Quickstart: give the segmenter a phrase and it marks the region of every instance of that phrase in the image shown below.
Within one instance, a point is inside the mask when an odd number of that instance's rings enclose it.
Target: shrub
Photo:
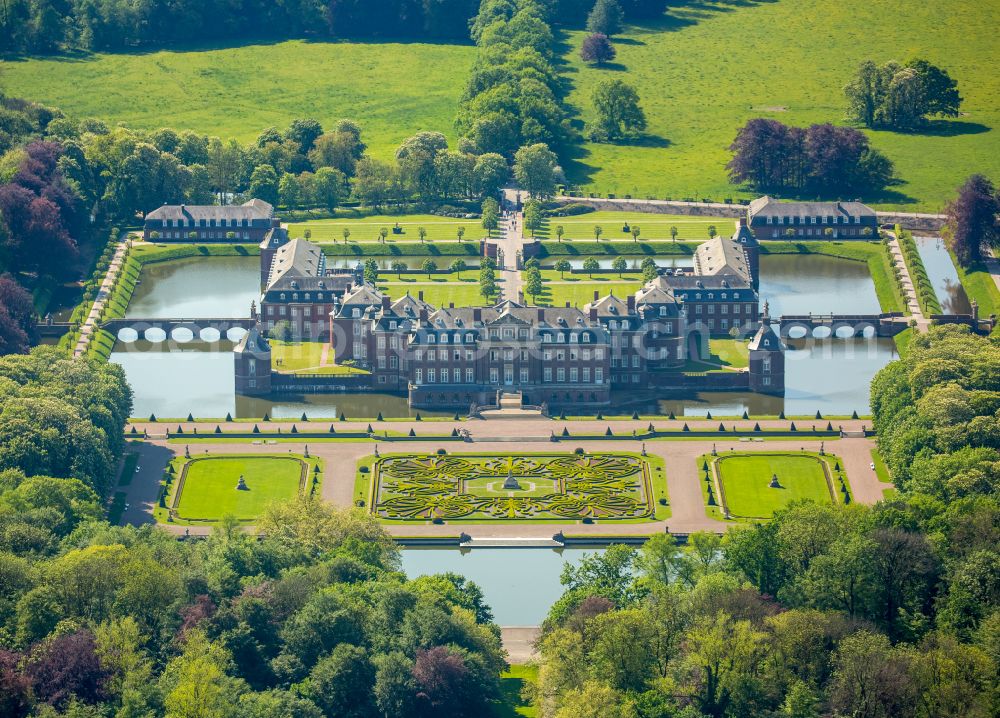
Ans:
[[[590,205],[582,203],[569,203],[561,205],[555,205],[551,208],[545,209],[544,212],[548,217],[558,217],[575,216],[595,212],[597,209]]]
[[[362,466],[358,469],[360,473],[369,473],[370,470],[368,466]]]

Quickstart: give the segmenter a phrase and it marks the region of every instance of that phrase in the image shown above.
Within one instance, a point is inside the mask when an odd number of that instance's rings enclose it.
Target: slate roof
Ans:
[[[802,217],[832,216],[869,217],[875,220],[876,214],[874,210],[860,202],[780,202],[768,196],[764,196],[750,202],[748,213],[750,218],[761,217]]]
[[[259,199],[253,199],[241,205],[164,205],[146,214],[146,220],[178,220],[182,219],[198,221],[203,219],[208,220],[270,220],[274,215],[273,206]]]
[[[746,256],[742,246],[730,239],[716,237],[700,245],[697,249],[694,256],[694,273],[703,277],[733,275],[749,283],[751,279],[751,273],[746,261]]]
[[[234,353],[264,354],[270,352],[271,350],[269,345],[259,329],[259,325],[255,325],[243,336],[234,348]]]

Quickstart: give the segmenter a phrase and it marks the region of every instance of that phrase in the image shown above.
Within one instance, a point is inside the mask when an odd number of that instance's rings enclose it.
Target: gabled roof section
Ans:
[[[696,275],[703,276],[734,275],[746,281],[750,282],[751,276],[742,245],[730,239],[716,237],[700,245],[697,249],[694,256],[694,271]]]
[[[598,316],[611,316],[618,317],[628,315],[628,309],[627,302],[612,294],[609,294],[585,305],[583,310],[588,312],[593,308],[597,310]]]
[[[432,314],[436,308],[424,300],[414,297],[411,294],[407,293],[391,304],[391,310],[393,314],[401,317],[414,318],[419,317],[421,309],[427,310],[428,314]]]
[[[258,324],[252,327],[240,340],[234,348],[234,353],[260,355],[270,353],[271,349],[267,341],[261,332]]]
[[[787,217],[846,216],[855,216],[875,218],[876,212],[863,203],[854,201],[820,202],[780,202],[768,196],[764,196],[751,202],[749,206],[748,213],[751,218],[756,216]]]
[[[364,306],[381,305],[383,295],[372,284],[366,283],[358,286],[352,291],[344,296],[341,302],[342,307]]]

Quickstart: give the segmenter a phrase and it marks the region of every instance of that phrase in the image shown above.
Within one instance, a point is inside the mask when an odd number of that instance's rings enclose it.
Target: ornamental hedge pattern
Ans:
[[[569,520],[593,519],[614,520],[652,518],[654,514],[648,462],[640,457],[613,453],[591,454],[515,455],[406,455],[380,458],[374,463],[371,509],[379,517],[391,520],[499,520],[524,519]],[[523,486],[518,490],[503,490],[502,485],[509,473]],[[473,482],[502,488],[472,487]]]

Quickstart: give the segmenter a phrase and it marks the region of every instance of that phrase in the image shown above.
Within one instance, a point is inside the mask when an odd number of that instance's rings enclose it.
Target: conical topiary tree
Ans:
[[[639,419],[639,415],[637,411],[633,411],[631,418],[634,420],[635,420]]]
[[[415,432],[413,428],[410,428],[408,435],[408,436],[413,437],[415,437],[416,436]]]
[[[755,422],[753,429],[754,432],[760,432],[761,428],[759,422]]]
[[[605,436],[612,436],[613,434],[610,426],[609,425],[606,429]]]
[[[303,412],[301,415],[301,421],[306,422],[308,421],[308,418],[306,412]]]
[[[722,422],[720,422],[718,430],[720,432],[724,432],[727,430]]]
[[[565,437],[570,437],[570,433],[567,426],[566,428],[565,425],[562,431],[562,436]]]
[[[820,411],[818,410],[817,410],[814,418],[818,420],[823,418]]]
[[[672,411],[671,411],[668,416],[669,420],[675,420],[676,418],[675,413]]]
[[[270,421],[269,413],[265,413],[261,421],[268,422]]]
[[[858,413],[855,409],[852,413],[851,418],[854,419],[858,419],[859,417]]]
[[[347,419],[345,414],[343,413],[345,412],[341,412],[339,416],[339,421],[343,422]]]
[[[154,423],[157,422],[157,418],[155,414],[151,414],[149,418],[149,421]]]
[[[216,434],[221,434],[222,432],[221,427],[218,425],[216,425],[214,432]]]
[[[194,420],[192,413],[189,413],[187,417],[186,421],[191,422],[195,421]]]
[[[225,419],[226,422],[232,422],[233,420],[231,413],[227,412]]]
[[[384,421],[383,416],[381,412],[380,412],[377,414],[376,421],[380,422]]]
[[[422,418],[420,413],[418,411],[415,416],[415,421],[422,421]]]
[[[743,414],[742,415],[742,419],[746,420],[749,419],[749,415],[747,410],[744,410]]]
[[[260,432],[260,430],[257,424],[256,423],[253,427],[252,432],[254,434],[259,434]]]
[[[706,415],[706,420],[710,420],[713,418],[711,413],[709,410]]]
[[[795,424],[793,420],[790,425],[790,431],[794,431],[793,432],[797,431],[796,425]]]
[[[293,424],[291,428],[291,433],[293,434],[297,434],[298,432],[297,428],[295,424]]]
[[[690,430],[688,424],[685,422],[682,429],[683,432],[689,432]]]

